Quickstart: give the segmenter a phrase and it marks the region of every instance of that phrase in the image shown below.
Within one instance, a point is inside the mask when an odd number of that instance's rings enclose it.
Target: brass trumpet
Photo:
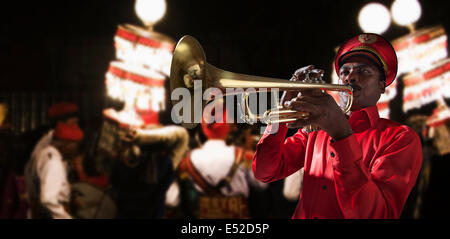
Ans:
[[[255,76],[235,73],[219,69],[212,65],[206,62],[206,57],[203,49],[196,39],[188,35],[181,38],[178,42],[174,51],[171,65],[170,78],[170,89],[172,93],[174,89],[181,87],[186,88],[193,94],[195,81],[200,79],[202,90],[212,87],[218,88],[222,90],[223,96],[230,95],[225,93],[225,89],[230,88],[241,88],[244,90],[251,88],[255,88],[256,92],[267,92],[276,89],[282,91],[298,91],[304,89],[313,89],[346,92],[349,96],[344,112],[345,113],[350,110],[353,99],[353,90],[351,86],[345,85],[317,83],[298,82],[281,79]],[[309,113],[295,111],[278,106],[276,109],[269,109],[262,115],[255,115],[250,112],[248,102],[248,93],[244,93],[242,100],[244,106],[245,118],[246,122],[258,120],[271,124],[285,122],[291,122],[301,118],[308,118]],[[191,118],[195,114],[192,106]],[[195,102],[191,96],[191,106]],[[189,127],[193,125],[184,123],[183,125]],[[177,100],[173,100],[173,104],[179,103]],[[202,103],[202,110],[204,107],[205,101]]]

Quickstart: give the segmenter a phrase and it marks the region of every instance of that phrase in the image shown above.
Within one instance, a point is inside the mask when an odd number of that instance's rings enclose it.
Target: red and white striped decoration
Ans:
[[[118,27],[114,41],[115,41],[116,55],[117,59],[136,65],[141,65],[145,67],[150,68],[168,75],[170,74],[170,67],[172,58],[172,54],[175,44],[175,42],[169,38],[159,33],[151,32],[139,27],[127,24]]]
[[[165,35],[158,33],[136,26],[128,24],[119,25],[114,39],[115,43],[117,61],[111,62],[107,72],[105,82],[108,96],[114,99],[124,102],[125,105],[123,110],[117,113],[113,108],[103,112],[105,116],[128,127],[142,127],[150,125],[159,125],[159,112],[165,109],[165,80],[169,76],[173,50],[175,45],[174,41]]]
[[[434,63],[446,58],[448,54],[447,51],[447,36],[443,27],[441,26],[436,26],[434,27],[422,29],[393,41],[392,44],[396,52],[398,60],[398,75],[419,71],[426,71],[433,67]]]
[[[404,90],[403,103],[404,101],[403,108],[404,112],[415,108],[419,108],[427,104],[431,103],[444,97],[448,97],[450,89],[450,59],[446,59],[443,61],[436,63],[433,68],[427,71],[419,73],[415,73],[408,75],[404,78],[404,83],[405,87]]]

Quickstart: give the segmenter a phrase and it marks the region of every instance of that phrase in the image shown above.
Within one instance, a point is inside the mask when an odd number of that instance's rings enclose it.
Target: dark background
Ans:
[[[114,36],[118,25],[127,23],[142,25],[135,13],[133,0],[68,0],[66,1],[10,1],[2,3],[0,14],[0,100],[8,103],[13,124],[13,131],[19,134],[46,123],[46,108],[56,101],[69,100],[78,102],[82,109],[82,119],[88,122],[101,120],[101,109],[105,106],[104,81],[109,62],[115,59]],[[326,79],[329,83],[335,48],[352,36],[361,32],[357,22],[357,16],[361,8],[370,1],[343,0],[335,1],[318,0],[310,1],[271,1],[243,0],[213,1],[199,0],[193,1],[167,0],[167,13],[160,22],[155,25],[154,29],[171,37],[176,41],[186,34],[192,35],[199,40],[205,50],[208,62],[222,69],[248,74],[289,79],[294,71],[300,67],[311,64],[326,71]],[[450,3],[446,1],[422,1],[422,15],[417,24],[417,28],[432,26],[442,24],[449,33],[450,22],[449,17]],[[409,29],[392,24],[384,35],[389,41],[408,34]],[[393,1],[378,1],[390,8]],[[31,111],[31,116],[25,115]]]
[[[368,1],[327,1],[323,0],[307,1],[203,1],[182,1],[168,0],[166,15],[155,27],[156,31],[166,34],[176,40],[187,34],[196,37],[204,47],[209,62],[221,68],[243,73],[286,78],[297,68],[309,64],[313,64],[330,72],[330,68],[334,53],[334,48],[353,35],[361,32],[357,22],[357,13]],[[110,61],[115,58],[113,39],[118,24],[128,23],[142,25],[135,14],[133,0],[70,0],[66,1],[9,1],[1,7],[0,33],[1,75],[2,90],[55,90],[69,88],[75,90],[92,90],[100,94],[103,85],[105,72]],[[450,3],[446,1],[420,1],[423,13],[417,24],[418,28],[440,24],[444,25],[448,33]],[[392,40],[408,33],[408,29],[393,24],[384,35],[387,39]],[[378,1],[390,7],[392,1]]]

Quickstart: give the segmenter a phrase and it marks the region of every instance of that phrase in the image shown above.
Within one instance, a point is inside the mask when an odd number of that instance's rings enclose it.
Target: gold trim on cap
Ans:
[[[383,67],[385,71],[386,75],[388,75],[388,67],[386,63],[379,53],[374,49],[368,46],[360,46],[351,50],[350,52],[357,50],[365,50],[370,52],[376,55],[379,59],[383,65]]]

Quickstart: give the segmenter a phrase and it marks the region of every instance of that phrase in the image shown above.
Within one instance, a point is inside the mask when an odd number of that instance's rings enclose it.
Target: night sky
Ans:
[[[282,78],[289,78],[296,68],[311,64],[326,70],[328,79],[334,54],[334,48],[350,37],[361,32],[357,22],[357,13],[368,1],[327,1],[323,0],[305,1],[208,1],[202,0],[192,1],[168,0],[166,16],[154,27],[156,31],[163,33],[176,40],[187,34],[196,37],[205,49],[208,62],[220,68],[241,73]],[[38,1],[26,2],[14,1],[2,6],[0,40],[1,68],[0,75],[3,91],[44,90],[86,90],[94,92],[103,91],[104,78],[109,62],[115,58],[113,39],[118,24],[128,23],[141,25],[134,11],[134,0],[70,0],[68,1]],[[449,1],[421,1],[423,14],[417,24],[417,28],[442,24],[450,33]],[[393,24],[384,35],[387,39],[392,40],[408,33],[408,29]],[[392,1],[378,1],[390,7]]]

